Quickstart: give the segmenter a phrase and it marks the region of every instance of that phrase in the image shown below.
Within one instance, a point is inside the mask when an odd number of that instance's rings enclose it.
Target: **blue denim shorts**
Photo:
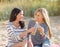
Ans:
[[[48,38],[46,38],[46,39],[43,43],[39,45],[35,45],[34,47],[50,47],[50,42]]]

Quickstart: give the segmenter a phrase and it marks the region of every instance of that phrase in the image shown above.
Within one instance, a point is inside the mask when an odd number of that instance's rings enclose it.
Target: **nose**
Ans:
[[[22,17],[23,18],[24,18],[23,14]]]

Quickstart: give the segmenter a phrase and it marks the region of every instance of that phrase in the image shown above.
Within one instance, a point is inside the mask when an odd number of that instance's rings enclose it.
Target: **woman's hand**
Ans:
[[[45,28],[42,27],[38,28],[38,31],[41,33],[39,34],[43,36],[44,34],[44,29]]]
[[[12,45],[12,47],[25,47],[25,46],[27,42],[27,40],[23,40],[23,41]]]
[[[34,32],[36,28],[34,27],[33,27],[29,29],[28,32],[29,33]]]

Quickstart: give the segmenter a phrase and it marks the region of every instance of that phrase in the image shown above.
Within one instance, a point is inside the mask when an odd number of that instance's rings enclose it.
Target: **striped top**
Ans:
[[[7,26],[8,38],[8,43],[7,47],[12,47],[13,44],[17,43],[22,41],[23,40],[18,36],[25,31],[26,31],[26,27],[23,28],[25,29],[21,29],[21,27],[17,28],[11,23],[13,22],[8,22]],[[23,39],[26,39],[27,37],[26,35]]]

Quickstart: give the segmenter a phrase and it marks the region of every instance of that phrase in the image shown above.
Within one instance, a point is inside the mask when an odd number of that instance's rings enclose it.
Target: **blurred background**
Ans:
[[[26,18],[26,20],[29,21],[29,18],[33,17],[34,13],[35,10],[39,8],[46,8],[49,13],[50,21],[51,21],[52,33],[53,36],[51,40],[51,43],[56,44],[60,44],[60,0],[0,0],[0,47],[5,47],[6,46],[8,42],[7,43],[8,39],[8,35],[7,32],[6,25],[10,16],[10,14],[13,8],[17,7],[17,8],[25,10],[24,11],[24,15]],[[27,22],[27,23],[28,23],[29,22]]]

